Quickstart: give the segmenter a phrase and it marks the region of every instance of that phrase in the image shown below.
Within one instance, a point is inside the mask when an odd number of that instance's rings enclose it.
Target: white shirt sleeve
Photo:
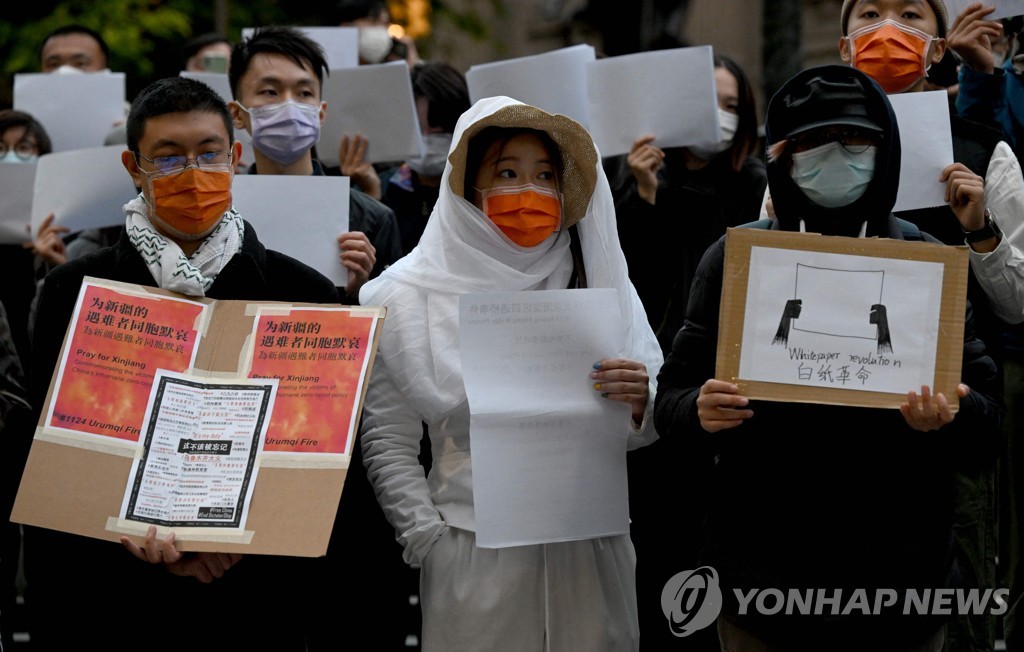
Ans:
[[[1024,179],[1019,162],[1009,146],[1001,141],[996,147],[990,160],[985,180],[985,199],[991,218],[1004,234],[994,252],[980,253],[970,249],[970,263],[977,279],[988,297],[994,313],[1002,320],[1015,324],[1024,321],[1024,228]]]

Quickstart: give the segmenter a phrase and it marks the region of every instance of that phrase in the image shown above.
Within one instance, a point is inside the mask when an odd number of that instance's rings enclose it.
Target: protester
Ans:
[[[945,206],[898,213],[946,244],[969,246],[968,298],[973,305],[977,334],[1001,370],[1004,358],[1003,344],[1008,323],[1019,321],[1024,313],[1024,278],[1017,271],[1024,234],[1024,181],[1019,162],[999,132],[956,115],[950,116],[955,163],[942,171],[939,181],[946,184],[949,198],[951,180],[967,177],[972,185],[984,190],[986,213],[958,213]],[[925,76],[929,66],[942,60],[945,51],[948,20],[946,5],[940,0],[916,1],[910,10],[902,0],[844,0],[841,12],[842,37],[839,41],[840,57],[870,76],[889,93],[918,92],[928,88]],[[959,565],[967,586],[992,587],[996,583],[995,458],[986,458],[973,467],[961,466],[956,478],[955,529]],[[964,614],[950,626],[950,649],[992,649],[995,639],[995,617],[988,614]],[[997,394],[1002,401],[1002,386]]]
[[[327,106],[321,100],[323,76],[328,69],[320,46],[293,28],[269,27],[257,29],[251,37],[234,47],[230,77],[234,101],[228,104],[236,127],[252,134],[255,162],[249,173],[270,174],[324,175],[323,167],[313,154]],[[323,582],[317,594],[324,596],[317,604],[320,626],[310,649],[335,649],[345,644],[348,632],[333,625],[332,614],[343,613],[368,626],[376,624],[386,637],[406,636],[398,625],[409,610],[408,574],[401,562],[400,550],[370,490],[358,447],[347,473],[333,537],[319,578]],[[338,236],[339,258],[348,271],[348,284],[340,290],[343,303],[355,304],[361,286],[401,257],[400,234],[393,210],[355,188],[350,188],[349,230]],[[350,583],[353,559],[372,565],[379,580],[371,586]],[[352,523],[359,523],[360,536],[351,536]]]
[[[658,377],[655,418],[660,437],[685,440],[697,455],[714,454],[717,460],[706,520],[702,561],[718,572],[724,602],[718,624],[723,649],[941,650],[944,638],[943,617],[902,613],[905,591],[955,587],[957,579],[950,520],[953,467],[982,454],[999,421],[997,369],[966,317],[958,412],[952,412],[945,396],[914,387],[899,410],[748,400],[733,381],[716,377],[715,359],[718,340],[725,246],[724,237],[708,250],[697,272],[685,322]],[[777,219],[755,225],[775,230],[930,241],[935,239],[890,214],[898,189],[901,152],[896,118],[882,89],[864,74],[848,66],[823,66],[805,70],[786,82],[769,103],[765,125],[769,148],[768,179]],[[805,614],[740,612],[734,589],[748,593],[752,588],[782,590],[867,591],[890,589],[897,593],[896,606],[873,616],[857,609],[840,615],[827,608]],[[952,205],[957,214],[984,211],[983,197],[964,177],[954,178]],[[834,180],[825,186],[814,181],[819,175]]]
[[[35,279],[45,268],[33,255],[30,232],[26,231],[26,243],[0,245],[0,274],[4,280],[0,287],[0,461],[4,483],[0,500],[0,513],[9,514],[17,488],[18,472],[16,461],[20,456],[18,445],[19,432],[31,427],[27,388],[23,370],[30,354],[29,327],[31,306],[36,288]],[[0,109],[0,161],[11,164],[33,164],[52,150],[50,139],[41,124],[26,112]],[[22,540],[21,527],[6,521],[0,533],[0,577],[4,587],[0,602],[0,643],[12,641],[14,614],[18,610],[16,581],[21,554]],[[52,248],[62,251],[64,245],[58,234],[53,234]],[[44,220],[42,231],[46,232],[53,215]]]
[[[633,282],[664,353],[671,349],[672,338],[682,325],[692,279],[705,250],[731,227],[755,220],[767,185],[763,162],[754,155],[758,144],[758,116],[751,85],[741,68],[725,55],[714,55],[714,70],[720,128],[720,140],[700,146],[663,149],[652,144],[656,136],[649,134],[638,138],[619,164],[623,181],[614,191],[619,236]],[[666,625],[661,603],[661,591],[667,581],[682,568],[693,568],[700,542],[699,531],[680,532],[676,524],[664,518],[663,499],[670,495],[685,495],[694,524],[700,522],[712,466],[711,457],[690,456],[677,450],[678,442],[660,439],[652,445],[629,452],[631,536],[637,551],[637,582],[640,619],[646,645],[668,646],[681,644]],[[705,630],[685,640],[686,649],[718,649],[713,630]],[[606,169],[617,164],[606,161]]]
[[[217,33],[204,33],[192,38],[183,46],[182,53],[183,62],[182,69],[191,72],[200,72],[227,73],[229,68],[232,44],[228,39]]]
[[[206,85],[185,77],[162,78],[142,91],[133,104],[127,123],[128,150],[121,155],[123,164],[142,193],[125,205],[125,229],[116,245],[55,268],[46,278],[39,301],[31,373],[31,400],[38,419],[84,276],[163,288],[209,298],[328,303],[337,301],[337,290],[328,279],[302,263],[264,247],[231,202],[232,159],[239,155],[241,145],[232,139],[231,118],[222,99]],[[257,649],[305,651],[305,618],[316,599],[309,585],[315,559],[177,552],[172,535],[157,541],[153,527],[141,547],[125,537],[124,546],[35,527],[26,527],[26,578],[35,624],[31,631],[34,650],[69,650],[91,640],[103,645],[185,646],[194,650]],[[183,211],[164,199],[177,193],[196,192],[201,186],[206,200],[199,212]],[[289,612],[267,617],[268,606],[287,602]],[[30,440],[32,429],[19,434]]]
[[[343,173],[347,175],[353,170],[359,170],[362,187],[381,196],[381,201],[395,212],[401,234],[403,252],[410,252],[417,244],[438,197],[441,179],[451,144],[453,130],[458,119],[470,106],[468,87],[464,75],[449,64],[439,61],[425,61],[412,67],[411,80],[419,125],[424,144],[423,154],[378,173],[363,157],[368,142],[357,135],[350,141],[346,135],[341,141],[340,152]]]
[[[602,360],[588,376],[605,398],[630,404],[633,424],[621,424],[630,448],[649,443],[654,438],[648,419],[653,390],[648,379],[660,365],[661,353],[628,277],[614,227],[613,201],[591,137],[577,122],[500,96],[479,101],[457,122],[437,204],[417,247],[361,291],[361,302],[389,308],[364,408],[363,453],[377,496],[403,547],[406,561],[420,569],[424,651],[497,650],[636,650],[638,645],[633,548],[627,535],[571,542],[493,549],[475,546],[470,443],[470,411],[458,363],[458,296],[467,292],[599,287],[615,287],[626,328],[621,358]],[[483,197],[496,188],[507,188],[508,197],[545,206],[543,216],[516,210],[485,213]],[[433,463],[427,476],[418,460],[423,422],[429,431]]]
[[[96,31],[82,25],[70,24],[53,30],[45,37],[40,50],[40,71],[47,73],[101,72],[109,70],[108,65],[110,50],[102,36]]]
[[[966,118],[995,125],[1002,131],[1004,139],[1013,148],[1019,159],[1024,140],[1024,119],[1020,118],[1024,110],[1024,84],[1018,68],[1024,70],[1024,58],[1019,51],[1019,33],[1023,27],[1021,17],[999,21],[987,19],[996,7],[977,2],[967,6],[954,20],[947,39],[949,46],[962,62],[959,71],[959,81],[963,93],[957,95],[956,110]],[[996,44],[1001,41],[1005,42],[1006,52],[995,51]]]
[[[323,167],[313,154],[326,113],[326,105],[321,99],[323,76],[328,67],[321,47],[294,28],[276,26],[257,29],[250,38],[236,45],[232,53],[229,77],[234,100],[229,104],[235,127],[249,132],[252,136],[255,163],[250,168],[249,174],[288,174],[323,176]],[[390,209],[356,189],[350,189],[349,230],[338,236],[339,259],[348,272],[348,281],[344,289],[343,303],[355,303],[360,287],[401,256],[399,234],[394,214]]]
[[[394,38],[389,32],[391,20],[386,1],[381,0],[340,0],[335,7],[334,21],[338,26],[358,28],[358,49],[360,66],[399,60],[405,60],[410,68],[420,61],[414,40],[406,35]]]
[[[699,146],[664,149],[652,145],[657,135],[649,134],[635,140],[626,161],[630,173],[625,183],[614,191],[620,240],[630,268],[630,277],[640,296],[663,350],[667,351],[676,332],[681,327],[693,273],[705,249],[725,232],[725,228],[755,220],[767,184],[763,163],[755,154],[758,144],[758,116],[751,85],[741,68],[731,58],[718,54],[714,58],[720,137],[717,141]]]
[[[26,232],[25,243],[0,245],[0,271],[5,282],[0,285],[0,301],[6,309],[13,339],[22,361],[28,360],[29,345],[28,326],[30,306],[36,290],[37,263],[33,254],[33,244],[30,232]],[[52,152],[52,145],[46,130],[33,116],[25,112],[7,109],[0,111],[0,150],[2,162],[19,164],[37,162],[39,157]],[[40,254],[42,261],[47,261],[49,252],[62,255],[64,244],[57,230],[36,253]],[[52,216],[43,225],[41,232],[47,233]]]
[[[972,253],[972,265],[984,265],[994,279],[1006,279],[1006,296],[995,302],[994,308],[1003,319],[1014,326],[1005,329],[1003,370],[1007,413],[1003,427],[1006,448],[997,471],[998,543],[997,585],[1009,588],[1008,607],[1002,622],[1002,636],[1009,651],[1024,647],[1019,621],[1021,610],[1021,589],[1024,585],[1024,566],[1021,562],[1020,516],[1022,507],[1018,474],[1024,463],[1020,438],[1024,399],[1024,307],[1021,248],[1024,244],[1024,220],[1008,221],[999,218],[1004,233],[993,250],[976,263],[977,256]],[[1021,16],[995,21],[986,19],[994,7],[973,2],[955,19],[948,36],[949,45],[963,63],[959,73],[960,91],[956,103],[957,111],[965,118],[995,125],[1018,159],[1024,150],[1024,58],[1019,49],[1024,20]],[[998,49],[1001,42],[1006,51]]]

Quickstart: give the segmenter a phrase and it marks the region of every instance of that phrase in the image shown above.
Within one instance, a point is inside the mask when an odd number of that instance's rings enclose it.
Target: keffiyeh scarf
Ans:
[[[241,250],[244,232],[244,221],[234,208],[227,211],[214,231],[209,234],[191,256],[186,256],[178,245],[159,233],[148,219],[148,205],[141,194],[124,206],[126,217],[126,228],[129,239],[143,259],[160,288],[194,296],[204,296],[220,272],[232,257]]]

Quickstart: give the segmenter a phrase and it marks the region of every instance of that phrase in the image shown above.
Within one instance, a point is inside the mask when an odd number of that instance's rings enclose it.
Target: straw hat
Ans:
[[[461,138],[448,157],[451,167],[448,180],[452,191],[461,196],[465,181],[467,156],[469,144],[473,137],[487,127],[524,128],[546,132],[558,146],[561,160],[561,172],[560,187],[563,197],[564,227],[571,226],[584,217],[596,185],[598,155],[590,135],[583,126],[564,115],[547,113],[533,106],[519,103],[505,106],[475,122],[463,131]]]

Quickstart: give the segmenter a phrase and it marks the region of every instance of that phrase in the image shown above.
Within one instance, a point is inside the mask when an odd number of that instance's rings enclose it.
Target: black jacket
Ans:
[[[693,284],[685,321],[659,374],[654,414],[657,433],[695,455],[713,456],[715,462],[703,532],[702,561],[720,572],[725,613],[735,617],[739,607],[733,589],[843,590],[848,599],[854,589],[885,589],[940,589],[956,585],[958,579],[953,554],[952,525],[953,473],[960,464],[994,449],[1001,413],[997,367],[974,332],[969,303],[964,332],[961,380],[973,390],[961,402],[953,423],[925,434],[909,427],[898,410],[751,400],[754,416],[737,427],[710,434],[701,427],[696,402],[703,382],[715,377],[725,248],[724,237],[706,251]],[[778,218],[770,227],[795,232],[802,219],[809,231],[837,234],[857,233],[866,220],[868,236],[906,239],[900,222],[891,215],[899,182],[900,149],[895,116],[880,87],[868,81],[871,117],[886,134],[877,147],[875,173],[865,195],[848,206],[828,210],[812,203],[790,178],[787,157],[768,163],[769,188]],[[738,619],[741,625],[766,637],[796,636],[805,642],[819,635],[847,645],[858,639],[865,650],[882,640],[895,645],[916,640],[939,628],[937,620],[901,615],[902,596],[889,616],[767,616],[749,615]],[[791,115],[773,99],[767,123],[769,143],[789,132]],[[850,68],[834,66],[830,74],[866,77]],[[937,241],[924,233],[919,238]]]
[[[979,439],[997,434],[1001,406],[991,396],[997,382],[997,369],[967,320],[961,378],[973,390],[961,403],[954,422],[936,432],[922,433],[907,427],[899,411],[823,405],[752,401],[753,418],[736,428],[709,435],[700,425],[696,403],[702,383],[714,377],[725,248],[724,238],[709,249],[701,263],[691,293],[687,317],[659,374],[654,416],[657,431],[684,454],[715,458],[704,530],[701,563],[713,566],[721,576],[726,613],[734,613],[737,607],[732,588],[797,588],[943,588],[955,583],[952,541],[952,474],[959,463],[994,445]],[[808,632],[848,624],[858,630],[884,622],[869,616],[862,623],[823,622],[798,626]],[[744,622],[751,629],[783,625],[779,617],[767,617],[764,623]],[[890,237],[902,237],[892,218]],[[914,627],[909,617],[900,626]]]
[[[25,527],[26,577],[37,622],[33,623],[33,644],[44,650],[68,649],[83,640],[113,640],[107,636],[145,636],[155,648],[186,640],[197,649],[232,649],[235,645],[263,649],[304,650],[306,625],[300,612],[311,613],[310,581],[319,573],[318,560],[264,555],[247,555],[218,580],[206,586],[191,578],[174,576],[161,567],[141,562],[115,543],[38,528]],[[31,395],[37,421],[84,276],[156,287],[154,278],[123,230],[117,244],[57,267],[46,277],[38,305],[31,375]],[[241,251],[228,262],[207,292],[208,297],[220,299],[337,303],[337,289],[329,279],[297,260],[265,248],[247,223]],[[285,599],[295,611],[286,618],[259,619],[268,604],[282,604]],[[33,431],[22,432],[22,455],[27,455]],[[249,637],[246,644],[231,639],[235,635]],[[119,616],[110,617],[115,604]],[[74,619],[75,628],[65,626]]]
[[[674,335],[682,325],[690,287],[696,268],[705,250],[730,228],[757,219],[767,183],[763,161],[750,157],[738,172],[732,168],[729,152],[716,157],[700,170],[688,170],[679,149],[668,149],[666,153],[665,163],[658,173],[659,185],[655,204],[651,205],[639,196],[631,172],[615,194],[617,226],[620,242],[628,264],[630,279],[637,291],[664,352],[669,350]]]

